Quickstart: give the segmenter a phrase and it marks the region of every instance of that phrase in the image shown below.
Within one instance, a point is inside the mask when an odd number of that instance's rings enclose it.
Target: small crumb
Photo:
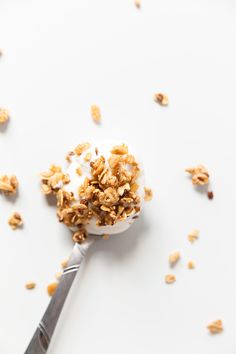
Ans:
[[[0,124],[2,124],[6,123],[9,119],[9,113],[6,109],[0,108]]]
[[[175,282],[176,280],[176,279],[175,275],[171,274],[169,274],[165,276],[165,281],[167,284],[171,284]]]
[[[134,2],[136,7],[139,8],[141,7],[141,0],[135,0]]]
[[[154,100],[160,104],[160,105],[164,106],[168,106],[169,102],[168,96],[164,94],[160,93],[156,93],[154,96]]]
[[[208,191],[207,196],[209,197],[207,198],[211,200],[214,199],[214,195],[213,191]]]
[[[14,212],[11,216],[8,221],[8,223],[12,228],[14,230],[23,225],[23,221],[21,216],[18,212]]]
[[[80,167],[79,166],[76,170],[77,175],[82,176],[83,174],[82,168]]]
[[[25,284],[26,289],[30,290],[35,288],[36,287],[36,283],[34,282],[29,282]]]
[[[69,151],[66,156],[66,160],[69,162],[71,162],[71,157],[75,155],[74,151]]]
[[[103,240],[109,240],[110,236],[109,234],[105,234],[102,236]]]
[[[64,259],[61,263],[61,266],[64,270],[68,265],[69,258]]]
[[[90,161],[92,157],[92,154],[93,153],[89,152],[85,155],[84,160],[85,162],[89,162]]]
[[[201,165],[198,165],[198,166],[185,169],[186,172],[190,174],[191,174],[192,180],[192,184],[195,185],[203,186],[208,184],[210,176],[208,171],[205,166]]]
[[[49,284],[47,288],[47,291],[49,296],[53,296],[56,291],[58,284],[57,282],[52,282],[54,283]]]
[[[172,268],[179,260],[180,258],[180,254],[179,252],[175,252],[171,254],[170,253],[169,259],[169,263]]]
[[[61,277],[62,275],[62,272],[57,272],[55,275],[55,277],[58,281]]]
[[[96,105],[92,105],[90,111],[91,111],[91,115],[93,119],[96,123],[100,123],[101,119],[101,113],[100,108]]]
[[[222,332],[223,330],[223,324],[221,320],[216,320],[218,321],[215,321],[209,324],[207,327],[211,334],[217,334]]]
[[[189,261],[188,264],[188,268],[191,269],[195,269],[195,263],[193,261]]]
[[[153,193],[151,188],[144,187],[144,194],[145,192],[144,199],[146,201],[151,201],[153,197]]]
[[[96,146],[95,151],[95,152],[97,156],[99,152],[97,147]]]
[[[192,243],[196,241],[199,237],[200,231],[196,229],[194,230],[188,234],[188,240]]]

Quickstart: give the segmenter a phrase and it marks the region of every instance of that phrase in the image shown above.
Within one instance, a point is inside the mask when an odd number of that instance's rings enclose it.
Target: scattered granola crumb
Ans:
[[[188,268],[190,269],[194,269],[195,267],[195,263],[193,261],[189,261],[188,264]]]
[[[84,160],[85,162],[89,162],[91,160],[92,154],[93,153],[89,152],[85,155]]]
[[[223,324],[221,320],[216,320],[218,321],[215,321],[209,324],[207,327],[211,334],[217,334],[222,332],[223,330]]]
[[[151,188],[144,187],[145,197],[144,195],[144,200],[147,201],[151,201],[153,197],[153,192]]]
[[[211,200],[214,199],[214,195],[213,191],[208,191],[207,196],[209,197],[207,198]]]
[[[111,235],[105,234],[101,237],[105,240],[109,240],[110,236]]]
[[[62,272],[57,272],[55,275],[55,277],[58,281],[61,277],[62,275]]]
[[[141,0],[135,0],[134,2],[136,7],[139,8],[141,7]]]
[[[16,193],[19,183],[15,175],[8,177],[10,176],[5,175],[0,177],[0,191],[2,191],[7,194],[12,194],[12,195]]]
[[[6,123],[8,121],[9,117],[9,113],[6,109],[0,108],[0,124]]]
[[[164,106],[168,106],[169,102],[168,96],[164,94],[160,93],[156,93],[154,96],[154,100],[160,104],[160,105]]]
[[[97,147],[96,146],[95,150],[96,156],[97,154],[97,157],[99,152]]]
[[[26,289],[31,290],[35,288],[36,287],[36,283],[31,281],[32,282],[27,282],[25,285]]]
[[[80,167],[79,166],[76,170],[76,173],[80,176],[84,175],[83,174],[82,168]]]
[[[61,267],[64,269],[66,268],[68,264],[69,258],[64,259],[61,263]]]
[[[171,267],[175,266],[175,264],[179,261],[180,257],[180,253],[179,252],[175,252],[171,254],[170,253],[169,259],[169,263]]]
[[[58,284],[58,282],[54,282],[50,284],[49,284],[47,288],[48,294],[49,296],[53,296],[56,291]]]
[[[74,151],[75,151],[75,153],[79,156],[84,152],[90,148],[91,146],[89,142],[84,142],[86,143],[82,143],[77,146]]]
[[[12,228],[14,230],[23,225],[23,221],[21,216],[18,212],[14,212],[11,216],[8,221],[8,223]]]
[[[196,229],[194,230],[193,231],[189,233],[188,238],[188,240],[192,243],[198,239],[199,237],[200,231]]]
[[[66,156],[66,160],[69,162],[71,162],[71,157],[75,155],[74,151],[69,151]]]
[[[209,183],[209,178],[210,176],[208,170],[203,165],[199,165],[195,167],[186,168],[188,169],[184,170],[192,175],[192,181],[193,185],[196,185],[203,186]]]
[[[101,119],[101,113],[100,108],[96,105],[92,105],[91,108],[91,115],[93,119],[96,123],[100,123]]]
[[[171,274],[169,274],[165,276],[165,281],[167,284],[171,284],[175,282],[176,280],[176,279],[175,275]]]

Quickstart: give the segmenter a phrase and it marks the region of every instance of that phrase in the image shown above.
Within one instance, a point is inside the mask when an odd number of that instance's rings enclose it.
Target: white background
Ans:
[[[65,153],[81,141],[114,137],[131,143],[139,149],[146,169],[147,183],[153,188],[155,195],[153,201],[146,205],[143,215],[131,229],[123,235],[95,244],[91,250],[69,298],[51,345],[50,354],[155,354],[235,354],[236,285],[235,259],[236,235],[235,224],[236,178],[235,139],[236,117],[235,95],[236,79],[236,2],[232,0],[143,0],[141,10],[136,9],[132,0],[66,0],[0,0],[0,45],[4,54],[0,61],[0,106],[10,109],[11,119],[6,129],[0,129],[0,173],[15,173],[20,181],[19,195],[14,201],[0,195],[0,267],[1,271],[0,310],[1,321],[0,340],[0,354],[23,353],[49,301],[45,288],[60,268],[60,262],[69,254],[72,247],[69,231],[57,221],[54,207],[47,204],[40,191],[38,174],[52,163],[63,164]],[[187,166],[203,163],[210,169],[215,199],[211,201],[194,189],[184,171]],[[179,250],[183,258],[174,270],[178,281],[168,287],[164,282],[164,275],[170,271],[167,259],[172,250]],[[23,214],[25,225],[23,230],[12,231],[7,224],[8,215],[16,210]],[[208,323],[219,318],[223,319],[225,332],[217,336],[210,336],[205,328]],[[101,106],[102,126],[95,125],[90,117],[90,106],[93,102]],[[167,93],[171,102],[167,109],[153,102],[153,94],[158,91]],[[187,241],[187,233],[197,227],[201,232],[199,241],[192,245]],[[25,291],[24,284],[29,280],[37,281],[37,288],[33,291]],[[186,264],[189,259],[196,261],[196,270],[187,270]]]

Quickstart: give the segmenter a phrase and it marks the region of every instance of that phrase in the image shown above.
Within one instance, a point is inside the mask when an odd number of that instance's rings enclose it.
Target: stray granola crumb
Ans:
[[[109,240],[110,236],[109,234],[105,234],[102,236],[103,240]]]
[[[68,264],[69,258],[64,259],[61,263],[61,267],[64,269],[66,268]]]
[[[164,94],[160,93],[156,93],[154,96],[154,100],[160,104],[160,105],[164,106],[168,106],[169,102],[168,96]]]
[[[223,324],[221,320],[216,320],[218,321],[215,321],[209,324],[207,327],[211,334],[217,334],[222,332],[223,330]]]
[[[171,284],[175,282],[176,280],[176,279],[175,275],[171,274],[169,274],[165,276],[165,281],[167,284]]]
[[[74,151],[69,151],[66,156],[66,160],[70,163],[71,161],[71,157],[75,155]]]
[[[134,2],[136,7],[139,8],[141,7],[141,0],[135,0]]]
[[[0,108],[0,124],[3,124],[7,122],[9,118],[9,113],[6,109]]]
[[[175,264],[179,261],[180,257],[180,253],[179,252],[175,252],[171,254],[170,253],[169,259],[169,263],[171,267],[175,266]]]
[[[10,176],[5,175],[0,177],[0,191],[1,191],[7,194],[12,195],[16,193],[19,183],[15,175],[8,177]]]
[[[196,229],[194,230],[188,234],[188,240],[192,243],[196,241],[199,237],[200,231]]]
[[[25,285],[26,289],[31,290],[35,288],[36,287],[36,283],[31,281],[31,282],[26,283]]]
[[[145,192],[144,199],[146,201],[151,201],[153,197],[153,192],[151,188],[144,187],[144,194]]]
[[[203,186],[209,183],[209,178],[210,176],[208,170],[202,165],[198,165],[198,166],[185,169],[185,171],[191,174],[192,176],[192,181],[193,185],[196,185]]]
[[[193,261],[189,261],[188,264],[188,268],[190,269],[194,269],[195,267],[195,263]]]
[[[11,216],[8,221],[8,223],[12,228],[14,230],[23,225],[23,221],[21,216],[18,212],[14,212]]]
[[[91,160],[92,154],[93,153],[89,152],[85,155],[84,160],[85,162],[89,162]]]
[[[92,145],[88,142],[84,142],[86,143],[82,143],[77,146],[74,151],[75,151],[75,153],[79,156],[84,152],[90,148],[91,146]]]
[[[80,167],[79,166],[76,170],[76,173],[80,176],[84,175],[83,174],[82,168]]]
[[[92,105],[90,111],[91,111],[91,115],[93,119],[96,123],[100,123],[101,119],[101,113],[100,108],[96,105]]]
[[[62,272],[57,272],[55,275],[55,277],[58,281],[61,277],[62,275]]]
[[[47,288],[48,294],[49,296],[53,296],[56,291],[58,284],[58,282],[54,282],[50,284],[49,284]]]
[[[211,200],[214,199],[214,195],[213,191],[208,191],[207,196],[209,197],[207,198]]]

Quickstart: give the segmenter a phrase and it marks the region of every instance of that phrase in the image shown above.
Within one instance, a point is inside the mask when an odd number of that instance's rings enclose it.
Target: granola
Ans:
[[[49,171],[44,172],[40,174],[41,180],[41,186],[42,192],[46,195],[54,194],[56,195],[58,191],[62,188],[64,184],[70,183],[70,179],[68,175],[63,173],[61,167],[59,166],[51,165]]]
[[[6,109],[0,108],[0,124],[3,124],[7,122],[9,118],[9,113]]]
[[[145,192],[144,199],[146,201],[151,201],[153,197],[153,193],[151,188],[144,187],[144,194]]]
[[[208,170],[202,165],[197,165],[199,166],[187,168],[185,171],[191,175],[193,185],[197,185],[202,186],[207,185],[209,182],[209,178],[210,176]]]
[[[53,296],[56,291],[56,290],[58,286],[58,282],[54,282],[50,284],[49,284],[47,288],[47,291],[49,296]]]
[[[160,104],[160,105],[164,106],[168,106],[169,102],[168,96],[162,93],[156,93],[154,96],[154,100]]]
[[[189,242],[193,243],[194,242],[199,238],[200,231],[196,229],[195,229],[188,234],[188,238]]]
[[[175,282],[176,280],[176,279],[175,275],[171,274],[167,274],[165,277],[165,281],[167,284],[171,284]]]
[[[14,212],[11,216],[8,221],[8,223],[12,228],[14,230],[22,226],[23,225],[23,221],[21,216],[18,212]]]
[[[169,263],[171,267],[175,266],[176,264],[180,259],[180,254],[179,252],[175,252],[171,254],[170,253],[169,259]]]
[[[190,269],[194,269],[195,267],[195,263],[193,261],[189,261],[188,264],[188,268]]]
[[[0,177],[0,191],[5,192],[3,193],[11,195],[15,194],[19,185],[19,183],[16,176],[15,175],[9,176],[5,175]]]
[[[29,290],[31,290],[35,288],[36,287],[36,283],[31,281],[32,282],[28,282],[25,284],[25,288]]]
[[[100,108],[96,105],[95,104],[91,106],[91,115],[93,119],[96,123],[100,123],[101,119],[101,113]]]
[[[207,327],[211,334],[217,334],[222,332],[223,330],[223,325],[222,320],[217,320],[213,322],[208,325]]]

